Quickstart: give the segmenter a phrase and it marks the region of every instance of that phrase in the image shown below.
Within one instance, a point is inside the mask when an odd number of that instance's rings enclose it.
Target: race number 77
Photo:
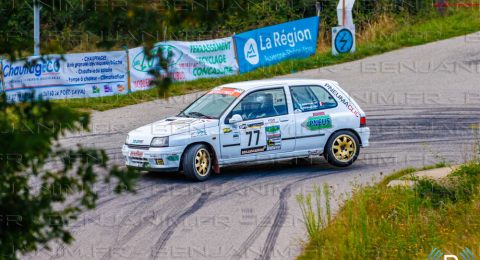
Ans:
[[[252,137],[255,133],[256,135],[256,141],[255,145],[258,145],[259,141],[260,134],[260,130],[253,130],[255,131],[250,131],[245,133],[249,136],[249,139],[248,146],[251,146],[252,144]]]

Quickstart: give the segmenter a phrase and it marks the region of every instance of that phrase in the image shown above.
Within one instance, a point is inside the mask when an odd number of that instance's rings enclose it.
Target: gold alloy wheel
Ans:
[[[333,154],[338,161],[344,162],[348,162],[355,156],[356,152],[356,145],[355,141],[351,136],[347,135],[340,135],[334,141],[331,149]]]
[[[195,167],[196,171],[199,175],[203,177],[206,176],[209,171],[210,165],[210,155],[208,151],[206,149],[202,148],[198,150],[195,156]]]

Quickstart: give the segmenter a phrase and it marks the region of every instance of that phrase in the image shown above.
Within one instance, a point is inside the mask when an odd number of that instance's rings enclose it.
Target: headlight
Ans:
[[[152,147],[167,147],[169,144],[169,138],[167,137],[157,137],[152,139],[151,144]]]

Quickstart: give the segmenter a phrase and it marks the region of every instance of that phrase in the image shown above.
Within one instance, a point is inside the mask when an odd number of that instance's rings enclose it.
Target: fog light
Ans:
[[[162,159],[157,159],[155,160],[157,165],[164,165],[164,160]]]

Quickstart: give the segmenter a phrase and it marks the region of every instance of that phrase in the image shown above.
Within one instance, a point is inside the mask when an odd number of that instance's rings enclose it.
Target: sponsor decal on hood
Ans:
[[[155,137],[162,137],[180,134],[184,134],[190,136],[199,136],[207,134],[205,128],[211,127],[218,126],[218,120],[213,120],[207,121],[196,118],[173,117],[161,120],[141,127],[134,130],[129,133],[130,140],[143,140],[144,144],[148,143]]]
[[[132,144],[143,144],[144,140],[134,139],[132,142]]]

